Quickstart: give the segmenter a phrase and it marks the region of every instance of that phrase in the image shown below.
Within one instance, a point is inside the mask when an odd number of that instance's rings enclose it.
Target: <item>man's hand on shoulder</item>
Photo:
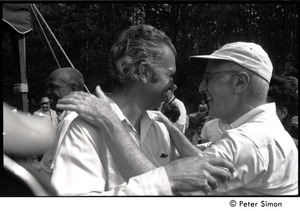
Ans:
[[[233,164],[223,159],[219,158],[202,158],[198,156],[179,159],[174,161],[165,167],[171,186],[173,192],[182,191],[203,191],[205,194],[218,187],[219,187],[221,182],[224,182],[231,178],[231,173],[235,171]]]

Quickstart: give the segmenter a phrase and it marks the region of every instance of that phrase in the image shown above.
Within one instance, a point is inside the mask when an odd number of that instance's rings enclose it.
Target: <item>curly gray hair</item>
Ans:
[[[110,54],[110,71],[114,81],[120,84],[125,84],[130,81],[135,81],[139,79],[138,69],[140,64],[144,62],[150,66],[155,64],[161,60],[161,56],[163,52],[162,50],[166,45],[170,48],[176,57],[177,53],[175,48],[172,43],[170,38],[163,32],[149,25],[138,25],[130,27],[126,30],[122,32],[118,39],[114,44],[111,49]]]

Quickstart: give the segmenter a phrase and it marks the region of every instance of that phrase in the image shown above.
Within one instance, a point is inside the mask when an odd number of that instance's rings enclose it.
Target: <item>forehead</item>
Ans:
[[[227,65],[226,61],[218,60],[208,60],[206,70],[206,72],[220,72],[226,68],[226,63]]]
[[[60,79],[54,78],[55,79],[51,79],[47,80],[47,86],[50,87],[54,88],[54,87],[58,88],[58,87],[62,88],[63,87],[67,87],[68,85],[66,82]]]
[[[62,72],[60,72],[56,71],[51,74],[47,80],[47,84],[63,85],[67,85],[68,84],[67,82],[69,79],[68,75],[67,75]]]

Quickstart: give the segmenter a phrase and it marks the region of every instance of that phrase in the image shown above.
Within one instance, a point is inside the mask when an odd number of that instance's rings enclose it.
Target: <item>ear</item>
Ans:
[[[287,116],[288,112],[288,108],[285,106],[280,106],[278,107],[276,112],[279,118],[279,119],[283,119]]]
[[[141,82],[145,84],[150,82],[151,81],[152,73],[151,69],[147,63],[145,62],[141,62],[141,63],[138,68],[139,68],[139,77],[141,81]]]
[[[77,91],[77,85],[76,84],[72,84],[71,87],[72,92],[73,91]]]
[[[241,72],[233,79],[234,93],[240,93],[244,91],[247,87],[249,83],[250,79],[249,75],[245,72]]]

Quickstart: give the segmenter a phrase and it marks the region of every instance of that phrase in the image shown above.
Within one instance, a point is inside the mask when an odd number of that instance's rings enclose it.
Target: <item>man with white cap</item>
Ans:
[[[208,59],[207,68],[199,88],[199,92],[205,91],[209,105],[209,115],[220,119],[224,124],[224,129],[220,140],[215,140],[210,147],[202,151],[190,143],[180,130],[163,115],[158,115],[155,119],[163,122],[168,130],[172,141],[182,157],[201,156],[205,159],[222,158],[233,163],[236,170],[228,181],[221,183],[218,188],[208,193],[210,195],[298,195],[298,151],[291,137],[284,129],[276,114],[275,104],[266,102],[270,79],[272,75],[272,64],[266,52],[258,45],[253,43],[235,42],[224,46],[211,55],[201,56],[190,56],[190,62],[196,63],[203,59]],[[124,147],[119,147],[118,156],[127,161],[127,168],[140,168],[144,163],[131,161],[124,156]],[[132,155],[139,155],[142,161],[143,154],[130,145],[125,148],[130,151]],[[204,194],[200,192],[180,192],[180,194]],[[94,121],[96,113],[91,114],[90,121]],[[82,109],[84,115],[90,115]],[[71,104],[70,108],[75,107]]]
[[[68,129],[59,149],[55,161],[51,182],[57,190],[58,194],[65,195],[171,195],[179,191],[200,189],[206,192],[218,186],[217,178],[225,180],[231,175],[221,167],[227,167],[232,173],[234,169],[231,163],[223,159],[202,159],[198,156],[182,159],[178,159],[166,128],[163,124],[155,121],[156,114],[161,112],[148,110],[158,106],[168,90],[174,90],[172,76],[176,71],[176,65],[175,60],[176,50],[171,41],[163,32],[149,25],[135,25],[123,31],[111,49],[111,75],[116,85],[108,98],[97,86],[96,92],[99,99],[93,95],[81,92],[74,92],[59,101],[57,105],[59,109],[76,111],[80,116],[73,121]]]
[[[294,195],[298,194],[298,152],[291,137],[284,129],[276,114],[275,104],[266,102],[273,67],[269,57],[265,51],[258,44],[243,42],[236,42],[225,45],[220,49],[209,55],[203,55],[191,56],[190,60],[192,64],[196,64],[205,58],[208,61],[205,73],[203,75],[203,80],[199,87],[199,92],[205,92],[209,105],[209,115],[220,119],[228,125],[227,129],[223,134],[221,139],[216,141],[208,148],[202,152],[193,146],[185,137],[181,136],[179,131],[164,117],[161,119],[166,125],[171,135],[173,141],[181,156],[189,156],[199,154],[205,158],[219,157],[224,158],[233,163],[236,169],[232,178],[210,193],[212,195]]]
[[[58,117],[56,112],[50,108],[50,99],[47,97],[42,97],[41,101],[40,102],[40,109],[34,112],[33,116],[39,117],[40,118],[47,122],[49,122],[49,127],[51,127],[51,125],[56,128],[58,124]],[[32,166],[33,166],[38,169],[39,167],[40,166],[38,161],[42,158],[41,157],[33,156],[34,157],[28,158],[28,162],[32,164]],[[50,128],[45,128],[45,130],[48,130]]]

